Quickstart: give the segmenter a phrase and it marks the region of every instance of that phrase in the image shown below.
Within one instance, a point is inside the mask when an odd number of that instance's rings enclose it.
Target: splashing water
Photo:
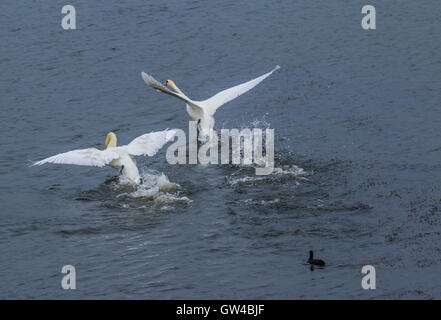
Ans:
[[[134,190],[130,193],[126,192],[119,194],[117,197],[141,198],[147,200],[152,200],[161,204],[177,202],[191,202],[191,200],[187,197],[179,195],[182,188],[179,184],[170,182],[168,178],[164,173],[160,173],[154,170],[149,169],[140,173],[142,181],[142,183],[133,186]],[[117,188],[131,184],[131,182],[121,176]]]
[[[236,177],[237,173],[230,175],[232,176],[227,177],[227,184],[230,186],[234,186],[238,184],[246,184],[250,183],[252,184],[258,182],[267,182],[282,176],[287,176],[292,177],[299,180],[309,180],[305,177],[311,174],[310,173],[299,167],[295,165],[290,166],[284,166],[284,168],[274,168],[273,172],[269,175],[265,176],[258,176],[254,175],[250,176],[244,176]]]

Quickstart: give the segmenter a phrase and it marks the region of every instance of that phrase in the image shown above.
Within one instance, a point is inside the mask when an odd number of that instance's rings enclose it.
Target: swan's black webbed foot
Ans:
[[[140,184],[143,184],[143,180],[144,179],[140,178]]]
[[[120,170],[119,171],[119,172],[121,175],[124,169],[124,165],[122,165]]]

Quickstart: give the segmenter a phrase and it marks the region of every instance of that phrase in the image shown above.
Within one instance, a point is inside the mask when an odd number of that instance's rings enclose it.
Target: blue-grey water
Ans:
[[[285,0],[273,1],[175,1],[25,1],[2,0],[0,15],[0,298],[115,299],[223,298],[290,299],[302,298],[351,299],[441,298],[441,104],[441,3],[435,0],[386,2]],[[142,134],[167,128],[187,129],[189,119],[183,102],[149,88],[139,75],[142,70],[161,80],[173,79],[186,94],[196,100],[206,99],[220,90],[249,80],[271,70],[278,63],[282,68],[245,95],[221,107],[216,114],[216,128],[274,127],[276,173],[258,178],[251,167],[222,165],[169,165],[165,158],[166,147],[153,157],[138,157],[136,161],[147,182],[135,189],[120,184],[114,169],[63,165],[28,166],[32,162],[68,150],[90,147],[104,148],[105,134],[115,131],[123,145]],[[364,4],[375,4],[377,12],[376,30],[363,30],[361,9]],[[61,8],[67,4],[75,5],[77,30],[61,29]],[[61,289],[62,267],[69,264],[76,268],[76,290]],[[373,265],[376,270],[376,290],[362,290],[362,266]],[[310,249],[327,263],[326,268],[311,270],[305,262]]]

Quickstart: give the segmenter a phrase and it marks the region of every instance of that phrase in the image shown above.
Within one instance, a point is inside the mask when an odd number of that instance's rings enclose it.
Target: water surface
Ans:
[[[75,1],[78,30],[63,30],[60,25],[63,1],[17,3],[11,0],[2,0],[0,34],[0,155],[0,298],[106,298],[231,298],[284,299],[307,298],[419,298],[440,298],[441,166],[440,96],[441,52],[439,1],[377,3],[377,31],[366,31],[360,27],[362,1],[193,1]],[[29,163],[63,151],[92,146],[103,149],[106,133],[115,131],[123,145],[142,134],[167,128],[188,128],[188,117],[182,102],[152,90],[141,80],[140,71],[148,72],[160,80],[173,79],[187,95],[197,100],[207,98],[216,92],[268,72],[278,63],[282,68],[250,92],[217,110],[216,128],[274,127],[276,171],[270,176],[256,177],[252,168],[241,166],[168,165],[164,149],[154,157],[136,159],[147,184],[135,189],[119,184],[114,169],[51,165],[28,168]],[[69,263],[77,267],[77,291],[61,290],[61,267]],[[369,264],[377,267],[377,290],[361,290],[361,266]],[[305,263],[310,248],[328,264],[325,268],[311,271]]]

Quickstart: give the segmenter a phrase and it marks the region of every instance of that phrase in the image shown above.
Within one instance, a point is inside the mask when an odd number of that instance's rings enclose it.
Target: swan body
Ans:
[[[187,97],[176,85],[172,80],[167,80],[164,85],[151,76],[143,72],[141,73],[142,77],[146,84],[153,88],[177,98],[185,102],[187,111],[191,119],[198,121],[199,133],[199,139],[204,141],[206,137],[210,137],[215,123],[214,115],[217,109],[224,104],[238,97],[253,88],[279,68],[281,66],[276,66],[273,70],[257,78],[222,91],[216,94],[207,100],[199,101],[195,101]],[[170,86],[173,90],[166,88]]]
[[[143,155],[152,156],[156,154],[162,146],[172,139],[177,130],[165,130],[162,131],[145,134],[136,138],[127,145],[117,146],[117,140],[116,135],[112,132],[108,133],[105,143],[106,149],[100,150],[94,148],[80,149],[58,154],[34,163],[32,166],[46,164],[46,163],[84,165],[102,167],[107,165],[118,170],[121,175],[135,184],[141,183],[141,180],[134,156],[139,156]]]

